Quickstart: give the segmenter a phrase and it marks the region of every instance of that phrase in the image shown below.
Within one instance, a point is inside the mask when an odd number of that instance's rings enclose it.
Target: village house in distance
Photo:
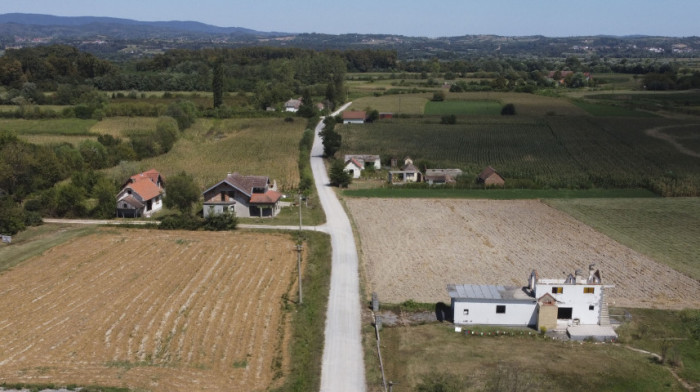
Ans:
[[[203,216],[217,215],[226,212],[234,213],[238,217],[274,217],[280,212],[279,202],[282,195],[277,191],[276,181],[271,183],[269,177],[264,176],[244,175],[236,173],[229,173],[224,179],[203,192],[204,201],[203,206]]]
[[[589,276],[585,279],[579,270],[563,279],[541,279],[533,269],[526,287],[519,287],[495,285],[452,284],[446,285],[450,296],[454,322],[456,326],[473,325],[493,325],[533,327],[539,330],[564,330],[572,340],[582,340],[589,338],[600,340],[610,340],[618,337],[610,324],[607,304],[604,295],[605,289],[613,286],[603,285],[600,272],[591,265],[589,269]]]
[[[165,192],[164,180],[161,174],[155,169],[150,170],[131,176],[122,187],[121,191],[117,195],[116,216],[122,218],[150,217],[153,213],[162,209]]]
[[[376,171],[377,170],[381,169],[381,161],[379,155],[355,154],[348,154],[344,156],[344,171],[348,172],[353,178],[359,178],[362,170],[364,170],[369,167],[373,167]]]

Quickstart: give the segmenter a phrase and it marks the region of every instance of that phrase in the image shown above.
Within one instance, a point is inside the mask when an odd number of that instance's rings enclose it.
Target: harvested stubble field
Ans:
[[[603,283],[616,285],[606,293],[610,306],[673,308],[700,308],[700,282],[678,272],[618,243],[569,216],[537,201],[444,200],[412,199],[353,199],[345,199],[359,233],[368,292],[377,291],[381,302],[398,303],[411,299],[421,302],[450,302],[445,287],[450,283],[525,285],[528,274],[534,267],[541,277],[562,278],[576,269],[586,269],[590,263],[601,270]]]
[[[292,295],[296,263],[293,241],[286,235],[262,234],[176,232],[102,229],[96,233],[53,248],[0,275],[0,307],[3,311],[0,327],[0,380],[9,383],[43,383],[114,386],[153,391],[218,390],[266,390],[279,384],[288,366],[289,319],[280,301],[283,296]]]

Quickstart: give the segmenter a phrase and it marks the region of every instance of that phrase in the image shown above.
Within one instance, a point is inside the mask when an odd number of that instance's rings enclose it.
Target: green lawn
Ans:
[[[695,279],[700,279],[700,198],[639,198],[635,199],[557,199],[547,200],[546,203],[570,215],[621,243],[673,268]]]
[[[0,130],[10,130],[15,132],[19,135],[36,134],[69,135],[91,135],[90,129],[98,120],[87,120],[70,118],[68,119],[56,119],[36,120],[14,119],[0,119]]]
[[[451,100],[438,102],[436,101],[430,101],[426,103],[425,110],[425,115],[500,115],[501,109],[501,104],[496,101],[473,101]]]

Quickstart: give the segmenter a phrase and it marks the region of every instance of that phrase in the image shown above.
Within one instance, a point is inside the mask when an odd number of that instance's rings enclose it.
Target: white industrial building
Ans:
[[[583,278],[579,270],[564,279],[540,279],[533,269],[526,287],[501,286],[495,285],[449,284],[447,289],[450,296],[454,322],[457,325],[496,325],[529,327],[552,330],[565,328],[572,339],[583,339],[590,337],[601,339],[613,339],[617,336],[610,325],[607,307],[604,297],[604,289],[614,286],[601,284],[600,272],[591,265],[588,278]]]

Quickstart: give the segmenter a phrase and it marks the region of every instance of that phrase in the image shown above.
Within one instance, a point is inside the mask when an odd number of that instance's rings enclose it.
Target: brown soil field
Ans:
[[[98,233],[76,239],[51,249],[0,275],[0,383],[103,385],[155,391],[247,391],[266,390],[280,384],[289,365],[290,313],[283,311],[282,296],[293,297],[296,273],[296,254],[293,243],[287,235],[269,234],[194,232],[101,229]]]
[[[582,269],[586,273],[589,264],[594,264],[601,272],[604,284],[612,284],[616,287],[605,291],[610,306],[681,309],[700,307],[700,283],[648,257],[620,244],[569,216],[538,201],[527,200],[517,201],[415,199],[345,198],[345,202],[359,233],[361,258],[363,262],[367,293],[377,292],[381,302],[398,303],[411,299],[420,302],[449,302],[446,284],[485,284],[526,285],[527,278],[534,267],[542,278],[564,278],[576,269]]]

